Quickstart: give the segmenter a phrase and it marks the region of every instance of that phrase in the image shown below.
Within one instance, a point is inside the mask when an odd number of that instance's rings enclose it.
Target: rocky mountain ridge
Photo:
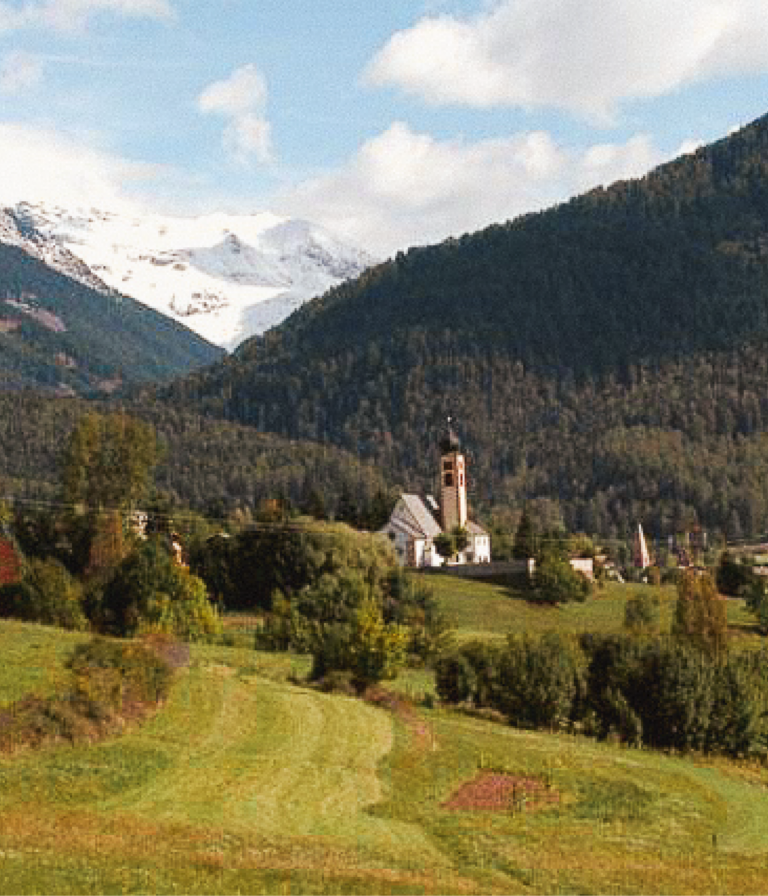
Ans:
[[[310,222],[280,217],[268,212],[251,215],[210,214],[194,218],[120,213],[95,209],[76,210],[38,204],[23,203],[4,212],[0,240],[23,246],[57,269],[102,292],[118,290],[175,319],[215,344],[232,349],[246,338],[277,325],[304,302],[344,280],[357,276],[374,261],[366,252],[349,246]]]

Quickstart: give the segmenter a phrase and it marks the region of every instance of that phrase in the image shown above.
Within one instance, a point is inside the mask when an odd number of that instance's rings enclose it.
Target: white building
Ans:
[[[440,443],[441,455],[440,471],[441,501],[439,505],[431,495],[424,502],[418,495],[402,494],[393,511],[389,521],[381,531],[393,542],[400,564],[411,567],[437,567],[446,562],[435,547],[435,539],[444,533],[448,534],[459,528],[467,534],[467,547],[448,562],[453,563],[488,563],[491,559],[490,535],[479,525],[468,519],[467,500],[466,461],[454,432],[450,429]]]

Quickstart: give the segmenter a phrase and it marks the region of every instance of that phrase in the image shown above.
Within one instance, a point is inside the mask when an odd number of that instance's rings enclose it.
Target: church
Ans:
[[[440,471],[440,505],[431,495],[424,500],[416,494],[402,494],[382,532],[392,541],[401,565],[409,567],[436,567],[445,564],[468,564],[489,563],[491,559],[490,536],[482,527],[468,518],[466,460],[455,432],[450,428],[439,444],[441,452]],[[467,535],[467,546],[447,562],[440,554],[435,547],[435,538],[462,529]]]

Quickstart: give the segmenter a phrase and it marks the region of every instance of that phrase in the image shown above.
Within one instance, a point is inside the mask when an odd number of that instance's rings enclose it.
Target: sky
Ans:
[[[308,219],[380,257],[421,244],[432,243],[555,204],[594,186],[641,175],[656,165],[718,138],[768,112],[768,0],[378,0],[0,0],[0,203],[43,202],[68,207],[188,215],[219,211],[246,213],[266,210]]]

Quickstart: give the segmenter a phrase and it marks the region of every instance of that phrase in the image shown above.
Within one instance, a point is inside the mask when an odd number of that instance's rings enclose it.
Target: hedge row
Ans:
[[[670,638],[642,640],[624,636],[583,635],[578,641],[550,633],[539,639],[511,636],[503,648],[479,642],[468,643],[440,658],[436,666],[438,694],[444,701],[500,711],[512,726],[569,730],[654,748],[727,754],[735,757],[765,754],[768,747],[768,653],[764,651],[715,656]]]

